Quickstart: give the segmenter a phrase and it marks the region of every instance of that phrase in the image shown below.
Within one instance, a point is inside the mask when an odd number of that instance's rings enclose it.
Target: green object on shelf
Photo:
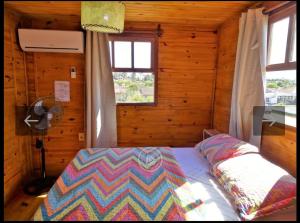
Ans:
[[[122,33],[124,28],[125,9],[125,5],[121,2],[105,1],[81,1],[81,25],[83,29],[97,32],[112,33]]]

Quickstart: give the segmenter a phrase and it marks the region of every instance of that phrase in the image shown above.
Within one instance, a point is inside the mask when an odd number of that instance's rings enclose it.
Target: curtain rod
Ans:
[[[274,6],[269,8],[270,9],[265,9],[264,8],[263,13],[268,15],[276,12],[282,9],[292,6],[296,4],[296,1],[284,1],[286,2],[282,2]]]
[[[279,3],[269,8],[266,8],[264,2],[258,2],[254,4],[245,10],[246,12],[249,8],[250,9],[264,8],[263,10],[263,14],[268,15],[273,13],[286,7],[288,7],[296,3],[296,1],[285,1],[280,3]]]

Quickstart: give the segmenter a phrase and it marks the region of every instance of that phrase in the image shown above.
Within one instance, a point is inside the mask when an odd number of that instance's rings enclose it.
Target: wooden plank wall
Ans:
[[[63,103],[64,109],[63,118],[58,125],[48,130],[48,133],[45,138],[46,160],[46,171],[48,175],[59,175],[65,167],[80,149],[84,148],[84,142],[79,141],[78,133],[84,132],[84,56],[81,54],[46,53],[45,53],[34,53],[27,57],[28,66],[32,67],[31,72],[28,72],[29,79],[29,84],[30,102],[32,103],[37,98],[52,95],[54,95],[54,80],[66,81],[70,81],[70,102]],[[35,149],[35,140],[36,136],[33,136],[32,145],[34,153],[34,169],[38,172],[40,169],[40,151]],[[76,79],[71,79],[70,74],[70,66],[75,66],[77,70],[77,75]]]
[[[30,136],[17,136],[15,132],[16,128],[15,123],[16,122],[15,115],[15,106],[26,106],[28,101],[27,88],[27,80],[25,59],[24,54],[19,47],[17,41],[16,29],[20,20],[20,16],[12,11],[5,10],[4,17],[4,97],[4,203],[11,199],[14,193],[18,188],[21,185],[26,182],[26,179],[32,174],[32,155],[30,145]]]
[[[159,39],[158,88],[158,106],[118,106],[117,111],[117,118],[118,142],[119,146],[192,146],[202,139],[202,129],[211,127],[212,101],[213,90],[216,71],[217,43],[217,33],[211,30],[204,30],[189,26],[161,25],[164,30],[163,37]],[[66,104],[65,109],[64,120],[56,130],[50,130],[46,141],[46,166],[48,174],[59,174],[80,148],[84,148],[84,143],[78,141],[78,132],[84,132],[84,59],[83,55],[69,54],[37,53],[26,53],[27,57],[29,97],[31,103],[36,97],[53,94],[53,80],[71,80],[71,103]],[[62,22],[60,19],[31,20],[26,25],[36,28],[79,30],[79,22],[66,22],[67,18],[62,16],[66,21]],[[157,26],[153,23],[126,23],[127,29],[138,28],[151,29]],[[77,66],[78,77],[75,81],[70,79],[69,68],[73,65]],[[37,171],[40,164],[38,153],[34,152],[34,166]]]
[[[224,132],[228,132],[229,128],[230,109],[233,79],[234,70],[235,66],[235,59],[237,44],[238,37],[239,17],[235,17],[228,20],[219,28],[218,33],[218,51],[217,74],[215,92],[213,122],[213,126],[220,131]]]
[[[213,90],[216,71],[217,39],[217,33],[211,30],[203,30],[193,27],[177,25],[171,25],[161,24],[163,31],[163,36],[159,38],[158,73],[158,102],[157,106],[119,106],[117,110],[118,136],[118,142],[119,146],[193,146],[198,142],[202,140],[202,129],[211,127],[212,101]],[[148,29],[157,26],[153,25],[127,23],[127,29],[140,28]]]
[[[231,100],[231,94],[233,81],[237,42],[238,36],[239,16],[228,20],[218,30],[219,35],[217,72],[215,96],[214,102],[213,127],[223,132],[228,133],[229,128],[229,124]],[[285,135],[283,136],[271,136],[263,135],[261,147],[261,152],[266,158],[289,171],[292,175],[296,175],[296,128],[286,128]],[[265,133],[265,129],[263,129],[263,134]]]
[[[37,98],[52,95],[54,95],[54,80],[66,81],[70,81],[70,102],[63,103],[64,109],[63,118],[57,126],[48,130],[48,133],[45,139],[46,159],[46,171],[48,175],[58,176],[79,150],[85,147],[85,141],[79,141],[78,133],[84,133],[84,82],[85,78],[84,73],[84,67],[85,59],[84,54],[54,53],[26,53],[26,57],[28,78],[28,90],[30,103],[33,103]],[[24,19],[23,27],[29,28],[46,29],[73,30],[80,30],[80,23],[77,21],[73,21],[72,17],[61,17],[59,16],[51,19],[42,19],[36,20],[28,18]],[[40,172],[40,155],[39,151],[35,149],[35,140],[36,136],[33,136],[32,142],[33,158],[33,165],[36,172]],[[70,72],[71,66],[75,66],[77,70],[77,74],[76,79],[71,79]]]
[[[286,127],[285,131],[285,135],[281,136],[275,136],[263,135],[261,145],[261,151],[264,156],[268,159],[279,165],[285,169],[291,174],[296,177],[296,128],[292,127]],[[263,125],[263,132],[267,133],[267,128]]]

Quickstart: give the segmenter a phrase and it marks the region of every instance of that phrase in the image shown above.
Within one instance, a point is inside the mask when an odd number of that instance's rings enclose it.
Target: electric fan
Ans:
[[[27,125],[36,133],[41,136],[41,139],[36,139],[36,148],[40,150],[41,160],[41,177],[34,180],[28,183],[24,188],[24,192],[31,195],[38,195],[42,193],[47,189],[52,186],[55,181],[55,178],[46,176],[45,160],[45,156],[44,139],[48,129],[53,127],[61,120],[63,113],[63,107],[61,103],[55,100],[55,98],[51,96],[47,96],[49,97],[44,97],[40,98],[33,103],[29,108],[27,112],[27,116],[25,120],[24,120]]]

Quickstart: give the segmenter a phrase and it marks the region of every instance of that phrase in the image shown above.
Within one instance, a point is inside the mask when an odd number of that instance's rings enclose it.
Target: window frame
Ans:
[[[294,4],[281,10],[277,11],[276,11],[270,14],[268,23],[267,52],[267,62],[266,71],[273,71],[292,70],[296,70],[296,62],[298,61],[290,62],[290,60],[292,56],[293,40],[294,32],[296,32],[295,26],[294,25],[296,21],[296,4],[295,6]],[[289,17],[289,25],[288,30],[287,43],[285,53],[285,59],[284,63],[273,64],[269,64],[270,57],[270,53],[272,24],[282,19],[286,18]]]
[[[292,55],[293,42],[294,32],[298,32],[295,28],[295,22],[297,21],[296,14],[296,4],[293,3],[273,11],[269,14],[268,24],[267,47],[267,60],[266,71],[269,72],[275,71],[292,70],[296,70],[297,72],[297,58],[295,62],[290,62]],[[287,41],[285,53],[285,59],[284,63],[274,64],[269,64],[270,54],[270,52],[271,30],[272,24],[282,19],[287,18],[285,17],[289,17],[289,23]],[[296,127],[294,126],[289,125],[277,122],[276,124],[281,128],[284,128],[290,130],[296,130]],[[266,124],[268,123],[263,123]]]
[[[111,53],[112,51],[111,60],[111,64],[112,72],[128,72],[153,73],[154,79],[154,93],[153,102],[129,102],[115,103],[119,106],[157,106],[157,90],[158,86],[157,82],[158,78],[158,37],[154,32],[152,33],[140,31],[132,32],[125,32],[121,34],[108,34],[108,40],[111,41]],[[131,41],[131,68],[115,68],[114,53],[114,41]],[[134,68],[134,42],[151,42],[151,68]]]

